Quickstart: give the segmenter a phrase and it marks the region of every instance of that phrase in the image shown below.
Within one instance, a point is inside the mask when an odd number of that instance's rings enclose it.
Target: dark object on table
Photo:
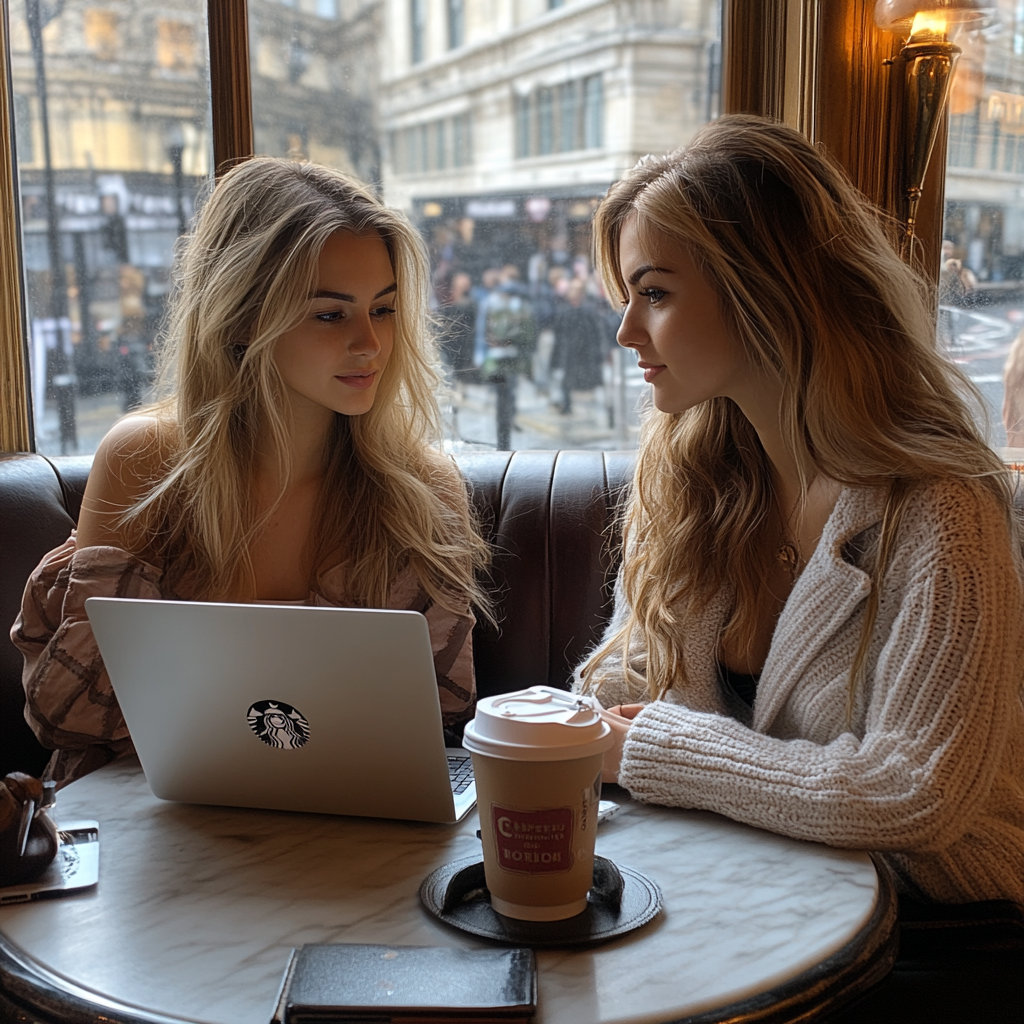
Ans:
[[[78,893],[97,885],[99,869],[99,829],[96,820],[66,822],[57,832],[59,843],[56,857],[42,873],[33,879],[16,884],[0,887],[0,906],[57,898]]]
[[[481,1021],[526,1022],[536,1011],[537,990],[535,957],[531,949],[469,950],[455,948],[348,944],[308,944],[291,951],[273,1021],[285,1024],[327,1024],[351,1020]]]
[[[57,829],[45,809],[53,803],[53,786],[19,772],[11,772],[0,784],[0,887],[30,882],[41,875],[55,858],[58,847]]]
[[[662,895],[657,883],[634,869],[616,864],[597,855],[594,866],[594,883],[588,895],[588,908],[574,917],[559,921],[536,922],[513,919],[497,913],[492,907],[485,880],[483,862],[472,857],[462,858],[442,866],[425,879],[420,888],[420,898],[427,910],[446,923],[469,933],[507,943],[541,948],[594,945],[637,929],[650,922],[661,911]]]

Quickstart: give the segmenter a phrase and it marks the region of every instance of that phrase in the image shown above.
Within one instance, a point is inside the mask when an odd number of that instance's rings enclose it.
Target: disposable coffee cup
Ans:
[[[572,917],[585,910],[592,881],[603,753],[614,744],[610,728],[601,718],[599,705],[591,698],[544,686],[538,686],[478,701],[475,718],[466,726],[463,743],[472,754],[483,847],[485,876],[494,910],[507,917],[533,921],[554,921]]]

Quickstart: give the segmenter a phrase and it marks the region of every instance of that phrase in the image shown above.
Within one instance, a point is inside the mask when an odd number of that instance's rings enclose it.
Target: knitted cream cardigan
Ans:
[[[969,483],[951,480],[930,485],[915,496],[902,523],[872,634],[865,681],[857,691],[851,729],[846,721],[849,670],[859,641],[870,577],[842,555],[865,545],[847,543],[880,523],[884,499],[874,490],[844,490],[777,623],[749,725],[734,717],[738,698],[722,691],[717,668],[718,638],[733,597],[723,592],[688,629],[683,641],[688,683],[643,709],[626,736],[619,780],[637,799],[667,805],[708,810],[791,837],[881,852],[908,893],[946,903],[1006,897],[1024,903],[1024,618],[1021,583],[1014,568],[1004,518],[990,494]],[[601,668],[599,696],[604,706],[647,700],[626,686],[620,660],[611,659]],[[607,636],[624,622],[628,610],[620,590]]]

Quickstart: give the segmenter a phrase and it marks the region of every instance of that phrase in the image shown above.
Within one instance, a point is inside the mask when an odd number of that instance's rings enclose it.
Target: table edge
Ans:
[[[853,1000],[881,979],[892,969],[898,950],[896,890],[891,871],[883,860],[872,854],[878,880],[878,893],[872,914],[857,934],[838,951],[799,975],[760,994],[700,1014],[672,1020],[669,1024],[782,1024],[789,1021],[811,1022]],[[79,986],[44,967],[0,932],[0,1016],[16,1020],[32,1020],[56,1024],[182,1024],[190,1019],[134,1007]]]
[[[872,852],[871,857],[878,880],[878,893],[872,913],[859,932],[837,951],[811,968],[764,992],[706,1012],[672,1020],[669,1024],[782,1024],[795,1021],[807,1024],[830,1014],[851,1002],[880,981],[890,972],[897,959],[899,944],[897,891],[892,871],[882,858]]]
[[[57,1024],[182,1024],[191,1019],[168,1016],[129,1005],[78,985],[45,967],[24,951],[0,931],[0,1020],[43,1022]]]

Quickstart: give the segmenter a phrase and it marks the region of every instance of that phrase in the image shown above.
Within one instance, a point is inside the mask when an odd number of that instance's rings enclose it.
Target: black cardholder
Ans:
[[[282,1024],[330,1024],[348,1022],[415,1024],[442,1021],[476,1024],[527,1022],[536,1011],[537,988],[535,956],[530,948],[468,950],[459,948],[342,944],[307,944],[291,951],[273,1021]]]

